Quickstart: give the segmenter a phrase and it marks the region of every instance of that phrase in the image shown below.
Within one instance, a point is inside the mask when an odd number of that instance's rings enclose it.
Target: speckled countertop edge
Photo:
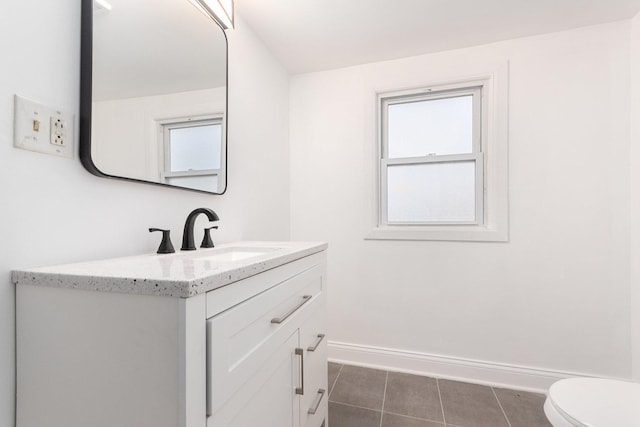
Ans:
[[[186,298],[213,290],[327,249],[328,244],[317,242],[238,242],[219,246],[218,250],[236,246],[251,247],[257,243],[256,248],[273,246],[282,247],[281,250],[266,253],[250,259],[217,264],[220,268],[210,273],[191,279],[178,278],[174,279],[158,278],[121,276],[114,270],[113,274],[106,274],[102,271],[98,274],[91,274],[90,270],[86,274],[64,273],[65,266],[48,267],[29,269],[20,269],[12,271],[12,282],[17,285],[31,285],[121,293],[177,297]],[[134,260],[141,257],[128,257],[111,260],[96,261],[68,265],[75,267],[94,264],[107,265],[112,262],[117,266],[118,262]],[[173,254],[171,255],[149,255],[149,257],[185,256],[189,254]],[[197,250],[194,255],[201,255]]]

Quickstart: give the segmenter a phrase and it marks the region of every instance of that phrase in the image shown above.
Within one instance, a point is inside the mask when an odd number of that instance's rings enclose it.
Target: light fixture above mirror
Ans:
[[[234,28],[234,0],[188,0],[192,3],[200,10],[215,21],[224,29]]]

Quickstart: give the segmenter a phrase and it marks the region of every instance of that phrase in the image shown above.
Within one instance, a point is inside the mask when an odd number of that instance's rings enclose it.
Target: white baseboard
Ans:
[[[537,368],[496,363],[416,352],[328,341],[329,360],[332,362],[395,371],[493,386],[540,393],[546,393],[550,385],[560,379],[579,376],[584,377],[591,377],[595,375],[572,372],[563,372]]]

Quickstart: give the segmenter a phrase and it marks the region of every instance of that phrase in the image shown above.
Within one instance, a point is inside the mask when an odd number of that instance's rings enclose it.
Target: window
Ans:
[[[189,118],[166,121],[161,124],[164,145],[163,158],[162,179],[164,183],[185,187],[215,192],[224,187],[224,175],[221,168],[224,163],[223,124],[222,117],[211,117],[207,118]]]
[[[507,114],[508,110],[507,69],[506,65],[495,72],[459,81],[412,90],[377,93],[378,116],[377,197],[375,226],[367,239],[420,240],[506,241],[508,237],[507,168]]]
[[[382,147],[381,170],[381,216],[383,224],[483,224],[483,165],[481,127],[482,117],[482,85],[450,89],[426,89],[416,93],[381,96],[381,133]]]

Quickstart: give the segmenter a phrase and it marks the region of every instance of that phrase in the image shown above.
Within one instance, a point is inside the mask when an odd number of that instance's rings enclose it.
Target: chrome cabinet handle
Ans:
[[[308,414],[313,415],[315,415],[319,407],[326,392],[327,391],[323,389],[319,389],[318,392],[319,396],[320,395],[314,408],[310,408],[308,411]]]
[[[318,339],[313,346],[308,347],[307,351],[312,352],[314,352],[318,347],[322,341],[325,337],[325,334],[318,334],[317,337]]]
[[[296,306],[291,310],[285,314],[281,317],[272,318],[271,323],[275,324],[279,324],[283,322],[293,314],[312,298],[312,296],[310,295],[305,295],[302,297],[303,301]]]
[[[301,365],[300,363],[301,368],[300,370],[301,376],[301,387],[296,388],[296,394],[300,395],[304,395],[304,350],[301,348],[296,348],[295,350],[295,354],[300,356],[301,358]]]

